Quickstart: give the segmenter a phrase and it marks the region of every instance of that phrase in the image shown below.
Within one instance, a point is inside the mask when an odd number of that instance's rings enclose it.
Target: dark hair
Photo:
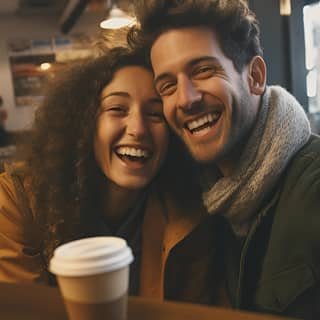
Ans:
[[[262,50],[259,37],[259,26],[255,16],[249,9],[245,0],[136,0],[136,13],[140,26],[132,28],[128,36],[128,40],[131,46],[144,48],[149,52],[150,48],[157,37],[166,30],[194,26],[204,26],[210,28],[216,32],[222,49],[225,55],[232,60],[236,69],[240,72],[247,63],[256,55],[262,55]]]
[[[101,29],[98,34],[98,35],[94,44],[93,52],[95,56],[98,56],[107,54],[112,48],[119,47],[128,47],[127,39],[127,35],[130,28],[129,26],[119,28],[115,29]]]
[[[34,124],[31,133],[31,140],[24,146],[27,174],[30,178],[30,188],[32,196],[32,205],[38,221],[43,228],[44,237],[42,247],[45,262],[48,263],[55,247],[62,243],[85,235],[87,227],[94,218],[99,196],[99,183],[105,179],[95,160],[93,149],[93,143],[97,112],[100,105],[100,95],[102,88],[111,81],[116,71],[124,66],[137,65],[146,67],[145,61],[141,54],[122,48],[111,49],[107,55],[83,61],[61,72],[50,86],[42,106],[36,111]]]

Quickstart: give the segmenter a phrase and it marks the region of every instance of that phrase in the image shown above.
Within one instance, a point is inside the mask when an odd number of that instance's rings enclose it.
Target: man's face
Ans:
[[[162,98],[164,106],[164,114],[169,124],[184,142],[196,161],[203,163],[217,162],[223,167],[225,163],[238,161],[233,157],[240,152],[241,146],[247,138],[248,134],[254,123],[258,108],[253,101],[248,82],[248,66],[239,74],[235,68],[232,61],[224,55],[216,35],[212,30],[202,27],[190,27],[178,29],[172,29],[161,34],[154,43],[151,49],[151,61],[154,68],[156,89]]]

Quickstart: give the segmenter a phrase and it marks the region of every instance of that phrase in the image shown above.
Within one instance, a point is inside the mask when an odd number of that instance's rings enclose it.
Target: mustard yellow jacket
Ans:
[[[187,188],[174,191],[172,186],[151,188],[145,209],[142,231],[142,254],[140,275],[140,295],[161,299],[180,300],[203,303],[212,303],[215,293],[209,294],[212,284],[208,282],[208,277],[213,280],[214,269],[210,261],[215,251],[212,240],[214,233],[210,223],[205,220],[208,218],[202,205],[200,196],[188,193]],[[0,175],[0,281],[11,282],[30,282],[49,283],[50,276],[41,253],[42,235],[43,230],[37,221],[33,208],[28,179],[15,167],[7,167],[6,171]]]
[[[12,173],[8,166],[8,172],[0,174],[0,281],[13,282],[48,282],[48,273],[44,267],[44,263],[39,249],[41,244],[41,237],[40,228],[37,224],[37,220],[31,208],[30,199],[25,190],[27,190],[27,181],[19,179],[17,175]]]

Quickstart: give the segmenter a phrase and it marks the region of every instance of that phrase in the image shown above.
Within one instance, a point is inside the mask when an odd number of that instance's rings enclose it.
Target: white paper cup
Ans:
[[[61,246],[56,249],[50,263],[50,271],[56,275],[61,292],[64,299],[68,314],[70,319],[75,320],[94,320],[98,319],[119,320],[125,320],[127,312],[127,297],[129,277],[129,265],[133,260],[132,252],[124,239],[113,237],[91,237],[70,242]]]

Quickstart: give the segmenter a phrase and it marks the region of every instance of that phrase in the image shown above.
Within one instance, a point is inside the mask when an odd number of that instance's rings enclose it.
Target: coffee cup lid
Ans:
[[[50,262],[49,270],[56,275],[65,276],[83,276],[96,274],[113,271],[124,267],[130,264],[133,260],[132,252],[126,241],[124,239],[117,237],[92,237],[73,241],[60,246],[54,251],[54,254]]]

